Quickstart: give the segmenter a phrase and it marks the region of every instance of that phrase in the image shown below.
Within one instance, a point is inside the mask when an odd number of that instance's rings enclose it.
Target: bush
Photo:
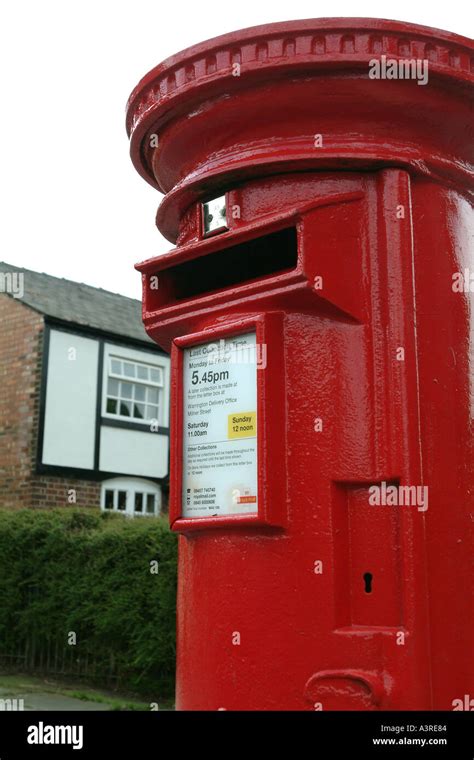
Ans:
[[[175,657],[175,612],[177,557],[176,538],[163,518],[129,519],[119,515],[80,510],[26,510],[0,512],[0,655],[23,651],[27,667],[36,668],[46,660],[51,671],[70,654],[75,665],[91,680],[100,681],[112,673],[118,686],[142,693],[165,695],[172,689]],[[72,631],[76,634],[76,645],[71,646],[68,637]],[[158,574],[151,572],[151,562],[158,560]]]

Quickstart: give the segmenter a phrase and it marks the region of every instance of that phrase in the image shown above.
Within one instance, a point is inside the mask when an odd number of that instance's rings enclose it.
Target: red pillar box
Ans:
[[[472,340],[473,119],[472,108],[474,53],[472,41],[446,32],[398,22],[364,19],[318,19],[260,26],[201,43],[165,61],[142,80],[129,99],[128,118],[132,159],[141,176],[165,195],[156,218],[159,229],[176,247],[169,253],[137,265],[143,276],[143,317],[149,335],[173,356],[170,524],[180,534],[179,563],[177,709],[323,710],[458,709],[474,696],[469,531],[473,503],[471,418],[473,406]]]

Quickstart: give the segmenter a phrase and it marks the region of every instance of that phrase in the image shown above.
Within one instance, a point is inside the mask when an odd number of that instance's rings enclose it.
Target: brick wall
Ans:
[[[0,297],[0,507],[38,507],[67,506],[75,501],[78,506],[100,506],[100,483],[35,474],[39,416],[39,396],[41,376],[42,352],[44,321],[43,316],[26,306],[19,300],[2,293]]]
[[[5,294],[0,294],[0,458],[0,502],[2,506],[9,507],[27,505],[30,499],[32,450],[32,444],[39,401],[37,391],[40,372],[40,348],[42,343],[43,317],[25,306],[20,301]]]
[[[49,476],[39,476],[33,477],[32,482],[30,501],[32,507],[57,506],[66,507],[70,505],[82,507],[100,506],[100,483],[91,481],[55,477]]]

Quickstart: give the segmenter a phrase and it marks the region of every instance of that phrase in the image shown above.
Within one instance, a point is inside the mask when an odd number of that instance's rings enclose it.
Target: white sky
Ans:
[[[202,40],[240,28],[273,21],[322,16],[360,16],[394,18],[451,30],[469,37],[474,36],[474,14],[467,0],[451,0],[447,3],[405,0],[389,3],[371,0],[329,0],[325,3],[312,0],[272,3],[262,0],[231,0],[207,3],[172,0],[3,0],[0,15],[1,115],[0,166],[2,193],[0,224],[0,258],[12,264],[95,285],[141,299],[140,276],[133,268],[133,263],[169,250],[171,246],[155,228],[154,218],[161,196],[136,173],[130,161],[124,123],[125,102],[134,86],[145,73],[169,55]]]

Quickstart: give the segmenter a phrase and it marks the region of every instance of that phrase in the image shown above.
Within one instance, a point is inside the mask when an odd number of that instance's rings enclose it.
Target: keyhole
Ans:
[[[371,593],[372,591],[372,581],[373,577],[372,573],[368,572],[365,572],[363,576],[364,581],[365,585],[365,592],[367,593]]]

